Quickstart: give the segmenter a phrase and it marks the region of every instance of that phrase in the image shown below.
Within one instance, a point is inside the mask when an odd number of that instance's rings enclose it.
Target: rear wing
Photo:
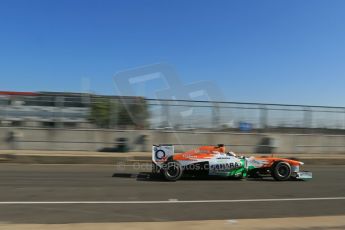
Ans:
[[[172,145],[153,145],[152,148],[152,162],[159,166],[163,164],[169,157],[174,155],[174,146]]]

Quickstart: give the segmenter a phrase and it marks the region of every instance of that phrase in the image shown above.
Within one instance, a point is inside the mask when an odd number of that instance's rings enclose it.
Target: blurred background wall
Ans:
[[[125,145],[126,151],[150,151],[151,144],[175,144],[178,152],[201,144],[227,144],[233,151],[247,153],[269,153],[273,151],[280,153],[345,153],[345,107],[337,107],[248,103],[228,102],[221,102],[147,99],[139,97],[124,97],[74,93],[48,92],[0,92],[0,149],[49,150],[116,151],[118,147]]]

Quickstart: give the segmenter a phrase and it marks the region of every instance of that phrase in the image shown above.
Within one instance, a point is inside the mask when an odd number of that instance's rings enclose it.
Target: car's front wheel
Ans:
[[[180,163],[176,161],[171,161],[167,163],[166,164],[164,168],[164,177],[169,181],[175,181],[179,180],[182,176],[183,172],[183,169]]]
[[[271,171],[272,176],[275,180],[280,181],[285,181],[290,179],[292,172],[290,164],[286,162],[281,161],[276,163],[275,163],[272,168]]]

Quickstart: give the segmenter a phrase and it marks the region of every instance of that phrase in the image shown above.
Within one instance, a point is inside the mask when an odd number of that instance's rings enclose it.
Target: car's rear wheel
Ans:
[[[183,169],[180,163],[176,161],[171,161],[167,163],[166,164],[164,168],[164,177],[169,181],[175,181],[179,180],[182,176],[183,172]]]
[[[275,180],[280,181],[285,181],[290,179],[292,172],[290,164],[286,162],[281,161],[276,163],[275,163],[272,168],[271,171],[272,176]]]

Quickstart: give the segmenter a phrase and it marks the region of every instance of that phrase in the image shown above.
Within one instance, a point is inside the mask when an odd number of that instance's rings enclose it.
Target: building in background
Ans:
[[[64,128],[113,128],[129,126],[135,126],[131,120],[130,114],[126,111],[134,106],[143,102],[143,98],[133,97],[104,96],[91,94],[77,93],[49,92],[18,92],[0,91],[0,126],[35,127]]]

